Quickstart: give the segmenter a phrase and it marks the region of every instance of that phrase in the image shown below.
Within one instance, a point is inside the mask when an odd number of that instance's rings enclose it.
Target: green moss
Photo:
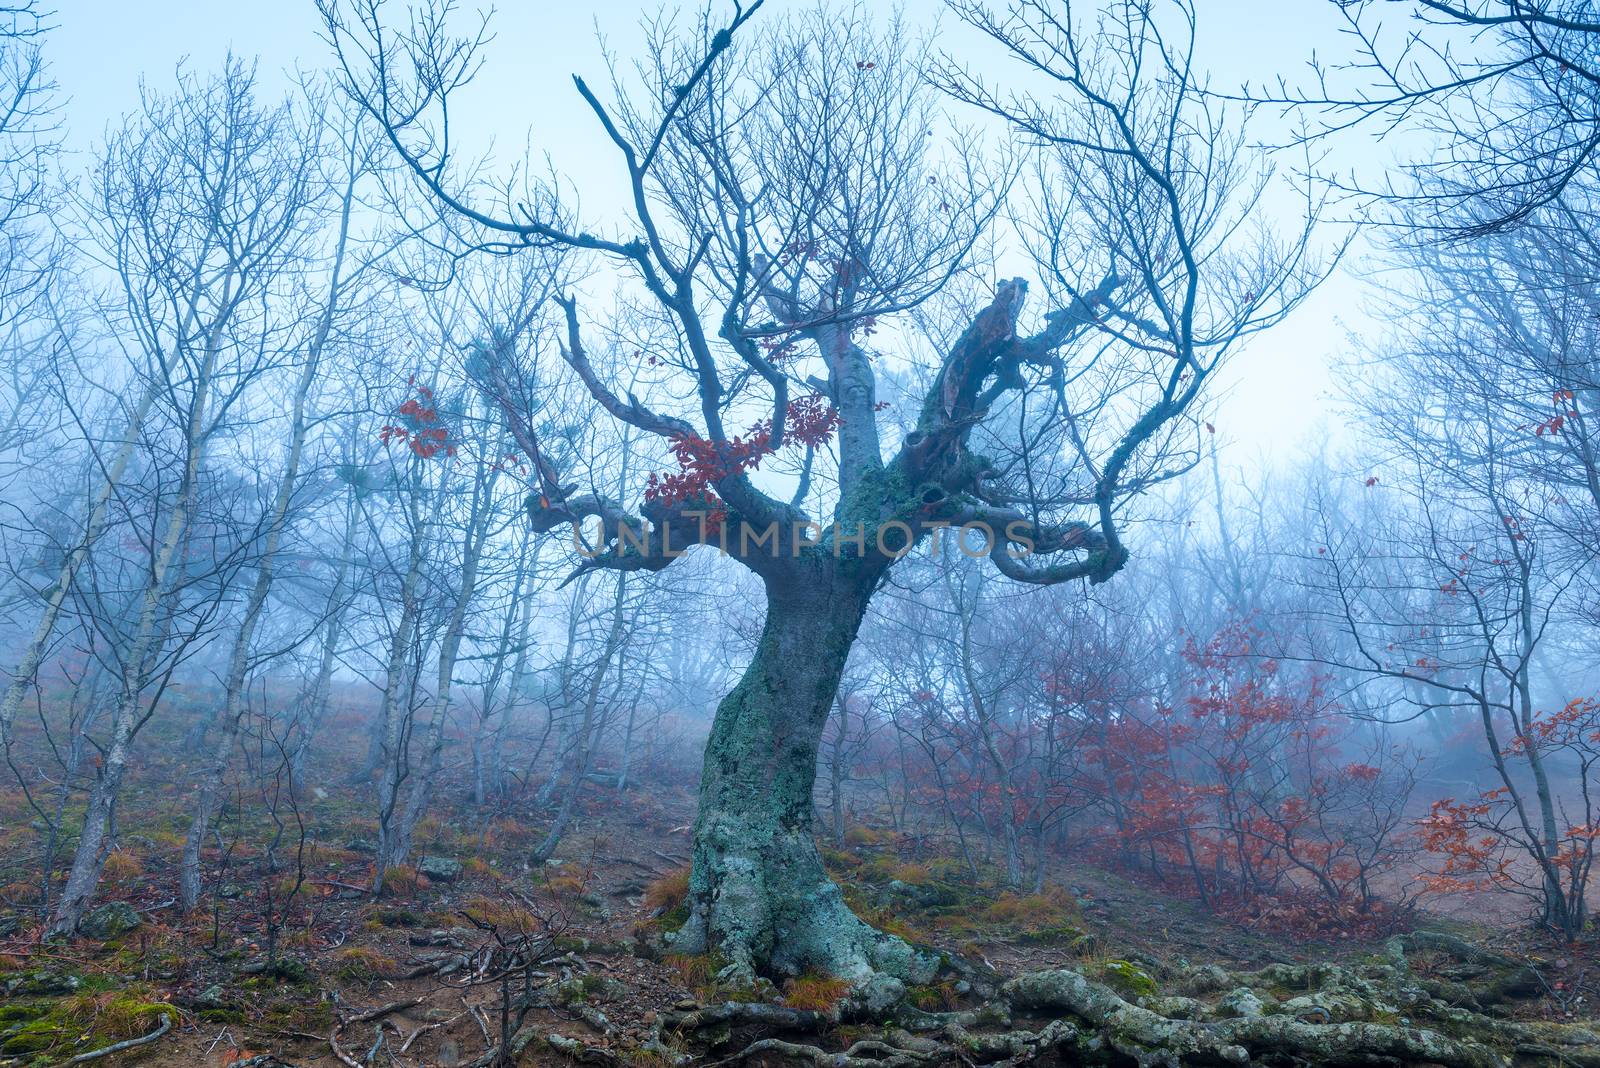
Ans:
[[[301,986],[310,984],[315,979],[305,962],[291,957],[280,957],[270,969],[244,980],[240,985],[253,990],[272,990],[284,984]]]
[[[103,995],[80,994],[53,1002],[20,1003],[4,1006],[0,1024],[0,1054],[21,1055],[58,1052],[78,1047],[91,1048],[106,1045],[147,1033],[155,1028],[163,1014],[176,1021],[177,1011],[166,1003],[145,1000],[145,989],[134,987],[108,998]]]
[[[1101,978],[1108,984],[1122,993],[1135,996],[1149,996],[1157,993],[1157,985],[1152,977],[1129,960],[1115,959],[1105,962],[1099,969]]]
[[[262,1025],[269,1029],[320,1032],[331,1026],[334,1021],[332,1005],[325,1001],[312,1002],[289,1000],[280,1000],[269,1003],[262,1017]]]
[[[1072,924],[1062,924],[1022,933],[1016,938],[1019,942],[1041,944],[1060,944],[1075,948],[1079,946],[1087,935],[1082,929]]]
[[[8,1027],[13,1025],[32,1021],[49,1012],[51,1007],[49,1003],[39,1002],[19,1002],[0,1006],[0,1027]]]
[[[942,983],[912,986],[907,988],[907,1000],[918,1008],[931,1012],[952,1011],[959,1005],[959,996],[956,991],[954,982],[948,981]]]
[[[77,1029],[51,1017],[13,1026],[0,1033],[0,1054],[22,1054],[41,1053],[52,1049],[77,1033]]]
[[[379,908],[372,913],[370,918],[387,927],[414,928],[425,925],[425,917],[418,913],[408,909],[396,908]]]
[[[552,938],[551,943],[553,948],[558,952],[571,952],[575,953],[588,952],[591,947],[590,940],[581,937],[558,935]],[[688,915],[685,908],[684,919]]]
[[[119,994],[101,1008],[95,1022],[97,1028],[107,1031],[115,1038],[129,1038],[144,1034],[158,1026],[160,1017],[166,1015],[175,1021],[177,1013],[171,1005],[161,1002],[145,1001],[131,992],[126,994]]]

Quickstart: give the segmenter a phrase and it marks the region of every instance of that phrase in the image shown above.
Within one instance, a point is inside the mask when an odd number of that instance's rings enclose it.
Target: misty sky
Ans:
[[[79,154],[67,164],[80,166],[107,126],[136,105],[139,80],[164,90],[184,57],[198,69],[215,69],[228,49],[259,58],[263,91],[275,93],[285,87],[287,72],[318,69],[330,62],[312,0],[60,0],[48,54],[63,95],[69,147]],[[484,71],[454,112],[465,144],[484,151],[493,146],[499,163],[548,152],[581,192],[586,222],[615,220],[612,205],[625,203],[614,155],[571,87],[573,72],[604,85],[607,78],[595,26],[605,34],[609,49],[626,61],[638,53],[640,13],[658,8],[621,2],[515,0],[496,11]],[[1358,246],[1339,273],[1284,325],[1255,340],[1219,377],[1214,395],[1217,428],[1231,444],[1228,462],[1243,466],[1283,459],[1298,450],[1341,437],[1340,418],[1331,394],[1330,366],[1350,350],[1350,335],[1364,327],[1363,254]],[[1220,90],[1283,76],[1302,79],[1313,53],[1327,61],[1346,53],[1329,0],[1203,0],[1201,11],[1199,62]],[[945,13],[940,0],[911,0],[903,6],[910,23],[943,26],[945,47],[1000,77],[1009,73],[1000,56]],[[1358,161],[1368,176],[1395,151],[1351,138],[1336,144],[1328,169],[1346,173]],[[475,17],[469,2],[460,13],[463,28]],[[782,10],[787,0],[768,0],[769,9]]]

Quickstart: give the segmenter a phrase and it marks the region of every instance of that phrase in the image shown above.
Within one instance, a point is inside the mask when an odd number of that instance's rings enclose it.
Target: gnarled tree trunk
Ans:
[[[820,740],[847,659],[876,580],[876,575],[816,558],[767,580],[767,617],[757,650],[743,678],[720,704],[704,756],[687,921],[673,943],[680,952],[718,951],[729,963],[728,979],[748,978],[755,972],[794,975],[810,969],[859,980],[879,971],[916,981],[932,973],[934,962],[898,938],[878,932],[854,916],[823,867],[813,835],[813,791]]]

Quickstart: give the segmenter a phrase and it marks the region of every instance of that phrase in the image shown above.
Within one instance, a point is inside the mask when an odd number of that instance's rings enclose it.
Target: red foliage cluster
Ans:
[[[1547,434],[1554,436],[1560,434],[1567,421],[1579,418],[1579,413],[1566,407],[1574,398],[1573,391],[1566,389],[1559,389],[1552,394],[1552,403],[1559,409],[1556,415],[1534,426],[1535,436],[1543,436]]]
[[[913,745],[877,757],[902,776],[908,801],[939,811],[958,829],[957,842],[998,842],[1014,876],[1026,851],[1039,863],[1046,849],[1092,849],[1106,862],[1196,898],[1214,913],[1306,937],[1351,938],[1388,929],[1404,912],[1379,898],[1377,882],[1404,861],[1417,759],[1343,714],[1326,694],[1327,680],[1256,654],[1257,633],[1235,624],[1204,641],[1188,642],[1174,700],[1154,703],[1112,662],[1100,665],[1077,648],[1057,669],[1044,671],[1029,698],[971,708],[922,679],[907,686],[895,723]]]
[[[771,446],[772,429],[770,419],[752,426],[745,434],[725,441],[716,441],[693,435],[681,435],[674,438],[671,447],[679,468],[678,472],[652,473],[648,476],[645,494],[646,500],[671,505],[699,497],[715,504],[716,498],[710,489],[716,482],[759,467],[761,460],[775,451]],[[788,404],[786,422],[786,440],[815,448],[826,442],[839,427],[839,414],[820,394],[808,394]]]
[[[380,430],[379,439],[386,446],[394,442],[405,443],[414,455],[423,459],[430,459],[442,454],[447,457],[455,457],[457,450],[448,429],[440,423],[439,414],[433,392],[429,387],[416,385],[414,375],[408,379],[408,386],[414,387],[414,395],[407,398],[397,409],[398,422],[384,425]]]
[[[1558,882],[1574,902],[1581,901],[1593,866],[1600,837],[1600,823],[1587,814],[1557,829],[1553,845],[1528,822],[1530,799],[1519,796],[1517,789],[1505,785],[1482,793],[1474,800],[1441,799],[1434,802],[1428,816],[1419,821],[1423,847],[1437,864],[1425,877],[1426,886],[1437,892],[1503,891],[1541,900],[1547,892],[1546,879]],[[1600,700],[1578,697],[1554,713],[1540,714],[1504,748],[1503,758],[1563,757],[1585,803],[1584,813],[1593,813],[1594,772],[1600,767]]]
[[[1118,797],[1113,832],[1118,857],[1185,887],[1218,912],[1294,930],[1299,934],[1348,937],[1356,918],[1376,925],[1384,920],[1372,882],[1397,858],[1391,842],[1404,822],[1403,806],[1413,784],[1414,759],[1404,750],[1369,740],[1324,697],[1325,680],[1314,675],[1285,678],[1278,662],[1252,654],[1256,635],[1246,626],[1232,626],[1202,644],[1190,640],[1183,657],[1192,670],[1189,696],[1176,708],[1160,708],[1144,720],[1124,716],[1107,726],[1089,758],[1100,769],[1106,793]]]

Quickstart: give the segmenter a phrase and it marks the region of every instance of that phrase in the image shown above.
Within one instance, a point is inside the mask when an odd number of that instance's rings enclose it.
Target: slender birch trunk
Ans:
[[[201,889],[200,852],[224,791],[227,772],[239,736],[245,706],[250,650],[272,587],[276,557],[298,483],[307,430],[306,406],[312,387],[317,379],[339,300],[357,172],[351,169],[342,198],[338,236],[333,259],[328,294],[293,394],[288,452],[274,498],[255,580],[233,643],[224,688],[224,706],[221,718],[223,734],[216,744],[203,779],[180,862],[179,895],[181,907],[188,912],[197,905]]]
[[[478,573],[493,511],[493,492],[497,479],[492,466],[486,470],[480,464],[480,475],[475,480],[465,528],[461,574],[450,616],[441,641],[427,736],[419,767],[413,769],[405,805],[398,822],[384,841],[385,849],[378,855],[382,867],[396,867],[405,863],[411,851],[415,829],[426,812],[440,765],[453,687],[453,677],[470,607],[476,592]]]
[[[169,580],[172,561],[189,528],[197,494],[199,476],[207,442],[205,427],[210,389],[223,338],[224,319],[218,319],[207,336],[204,356],[196,380],[186,430],[186,455],[182,480],[160,545],[150,565],[132,638],[123,660],[123,677],[113,713],[111,736],[91,794],[72,867],[48,929],[50,936],[75,932],[97,888],[108,851],[114,811],[140,717],[141,696],[150,678],[150,670],[166,634],[162,617],[171,591]],[[224,283],[224,307],[234,279],[230,276]]]

